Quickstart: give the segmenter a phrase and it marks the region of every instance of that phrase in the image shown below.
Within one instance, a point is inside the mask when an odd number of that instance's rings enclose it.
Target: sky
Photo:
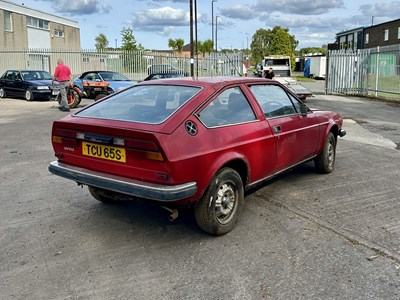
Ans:
[[[227,49],[241,49],[250,47],[252,36],[260,28],[271,29],[275,26],[280,26],[289,29],[289,33],[295,37],[299,42],[297,49],[308,47],[320,47],[325,44],[334,43],[336,33],[362,26],[370,26],[400,18],[400,1],[366,0],[219,0],[193,0],[197,5],[197,34],[199,42],[212,38],[212,23],[217,23],[218,48]],[[9,0],[8,1],[55,15],[67,18],[78,22],[80,28],[81,42],[81,49],[95,49],[95,37],[102,33],[107,37],[110,47],[121,47],[121,29],[126,28],[132,28],[137,44],[141,44],[144,48],[154,50],[168,50],[168,39],[183,39],[186,44],[190,42],[190,9],[189,0],[23,0],[19,1]]]

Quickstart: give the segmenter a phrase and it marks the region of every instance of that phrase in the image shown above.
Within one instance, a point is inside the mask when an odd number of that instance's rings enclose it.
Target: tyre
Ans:
[[[5,88],[0,88],[0,98],[5,98],[6,97],[6,93],[4,89]]]
[[[92,196],[97,200],[101,202],[107,204],[111,204],[119,202],[111,197],[106,196],[106,194],[103,190],[90,186],[88,186],[89,191]]]
[[[230,168],[223,168],[212,179],[204,195],[195,208],[195,216],[197,223],[202,230],[212,235],[222,235],[227,233],[233,229],[237,222],[241,213],[244,202],[244,189],[241,177],[236,171]]]
[[[33,94],[31,90],[29,89],[28,88],[25,92],[25,100],[30,101],[34,100]]]
[[[316,169],[319,173],[326,173],[324,174],[331,173],[334,169],[334,167],[336,155],[336,139],[332,132],[329,132],[326,138],[323,149],[319,156],[317,156],[314,160],[315,165]]]
[[[100,94],[99,93],[96,97],[95,95],[94,101],[100,100],[101,99],[107,96],[107,94],[102,94],[104,93]]]
[[[78,93],[73,89],[68,89],[67,94],[67,103],[68,101],[69,108],[74,108],[78,106],[80,102],[80,98]],[[59,104],[61,101],[61,95],[59,95],[60,96],[60,100]]]

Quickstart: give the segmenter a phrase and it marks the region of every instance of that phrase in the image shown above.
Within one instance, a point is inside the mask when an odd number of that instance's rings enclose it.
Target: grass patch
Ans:
[[[293,76],[295,77],[297,81],[309,82],[313,82],[316,80],[302,76]]]

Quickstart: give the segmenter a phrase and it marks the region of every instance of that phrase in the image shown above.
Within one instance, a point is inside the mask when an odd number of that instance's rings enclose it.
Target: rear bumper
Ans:
[[[177,185],[165,185],[157,184],[135,180],[90,170],[65,164],[57,161],[52,161],[48,168],[51,173],[77,182],[78,183],[96,187],[103,189],[121,193],[136,197],[165,202],[174,202],[191,196],[195,194],[197,190],[197,186],[195,182],[190,182]]]

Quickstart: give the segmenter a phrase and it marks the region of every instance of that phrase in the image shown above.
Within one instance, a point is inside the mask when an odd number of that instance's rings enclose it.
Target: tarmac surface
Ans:
[[[345,125],[347,136],[338,141],[336,167],[333,173],[326,175],[316,174],[312,163],[306,163],[249,192],[241,220],[233,231],[223,237],[210,237],[197,228],[190,212],[182,211],[176,222],[168,222],[168,213],[161,208],[142,202],[133,202],[116,205],[104,205],[91,197],[86,187],[82,189],[72,182],[50,174],[47,169],[49,162],[55,159],[51,145],[51,123],[66,114],[55,109],[55,102],[28,102],[16,99],[0,99],[0,199],[2,206],[0,213],[0,294],[2,299],[400,299],[400,150],[400,106],[352,97],[329,96],[317,93],[305,102],[312,108],[338,110],[346,118]],[[321,82],[310,82],[310,89],[317,90]],[[84,98],[83,105],[92,102]]]

